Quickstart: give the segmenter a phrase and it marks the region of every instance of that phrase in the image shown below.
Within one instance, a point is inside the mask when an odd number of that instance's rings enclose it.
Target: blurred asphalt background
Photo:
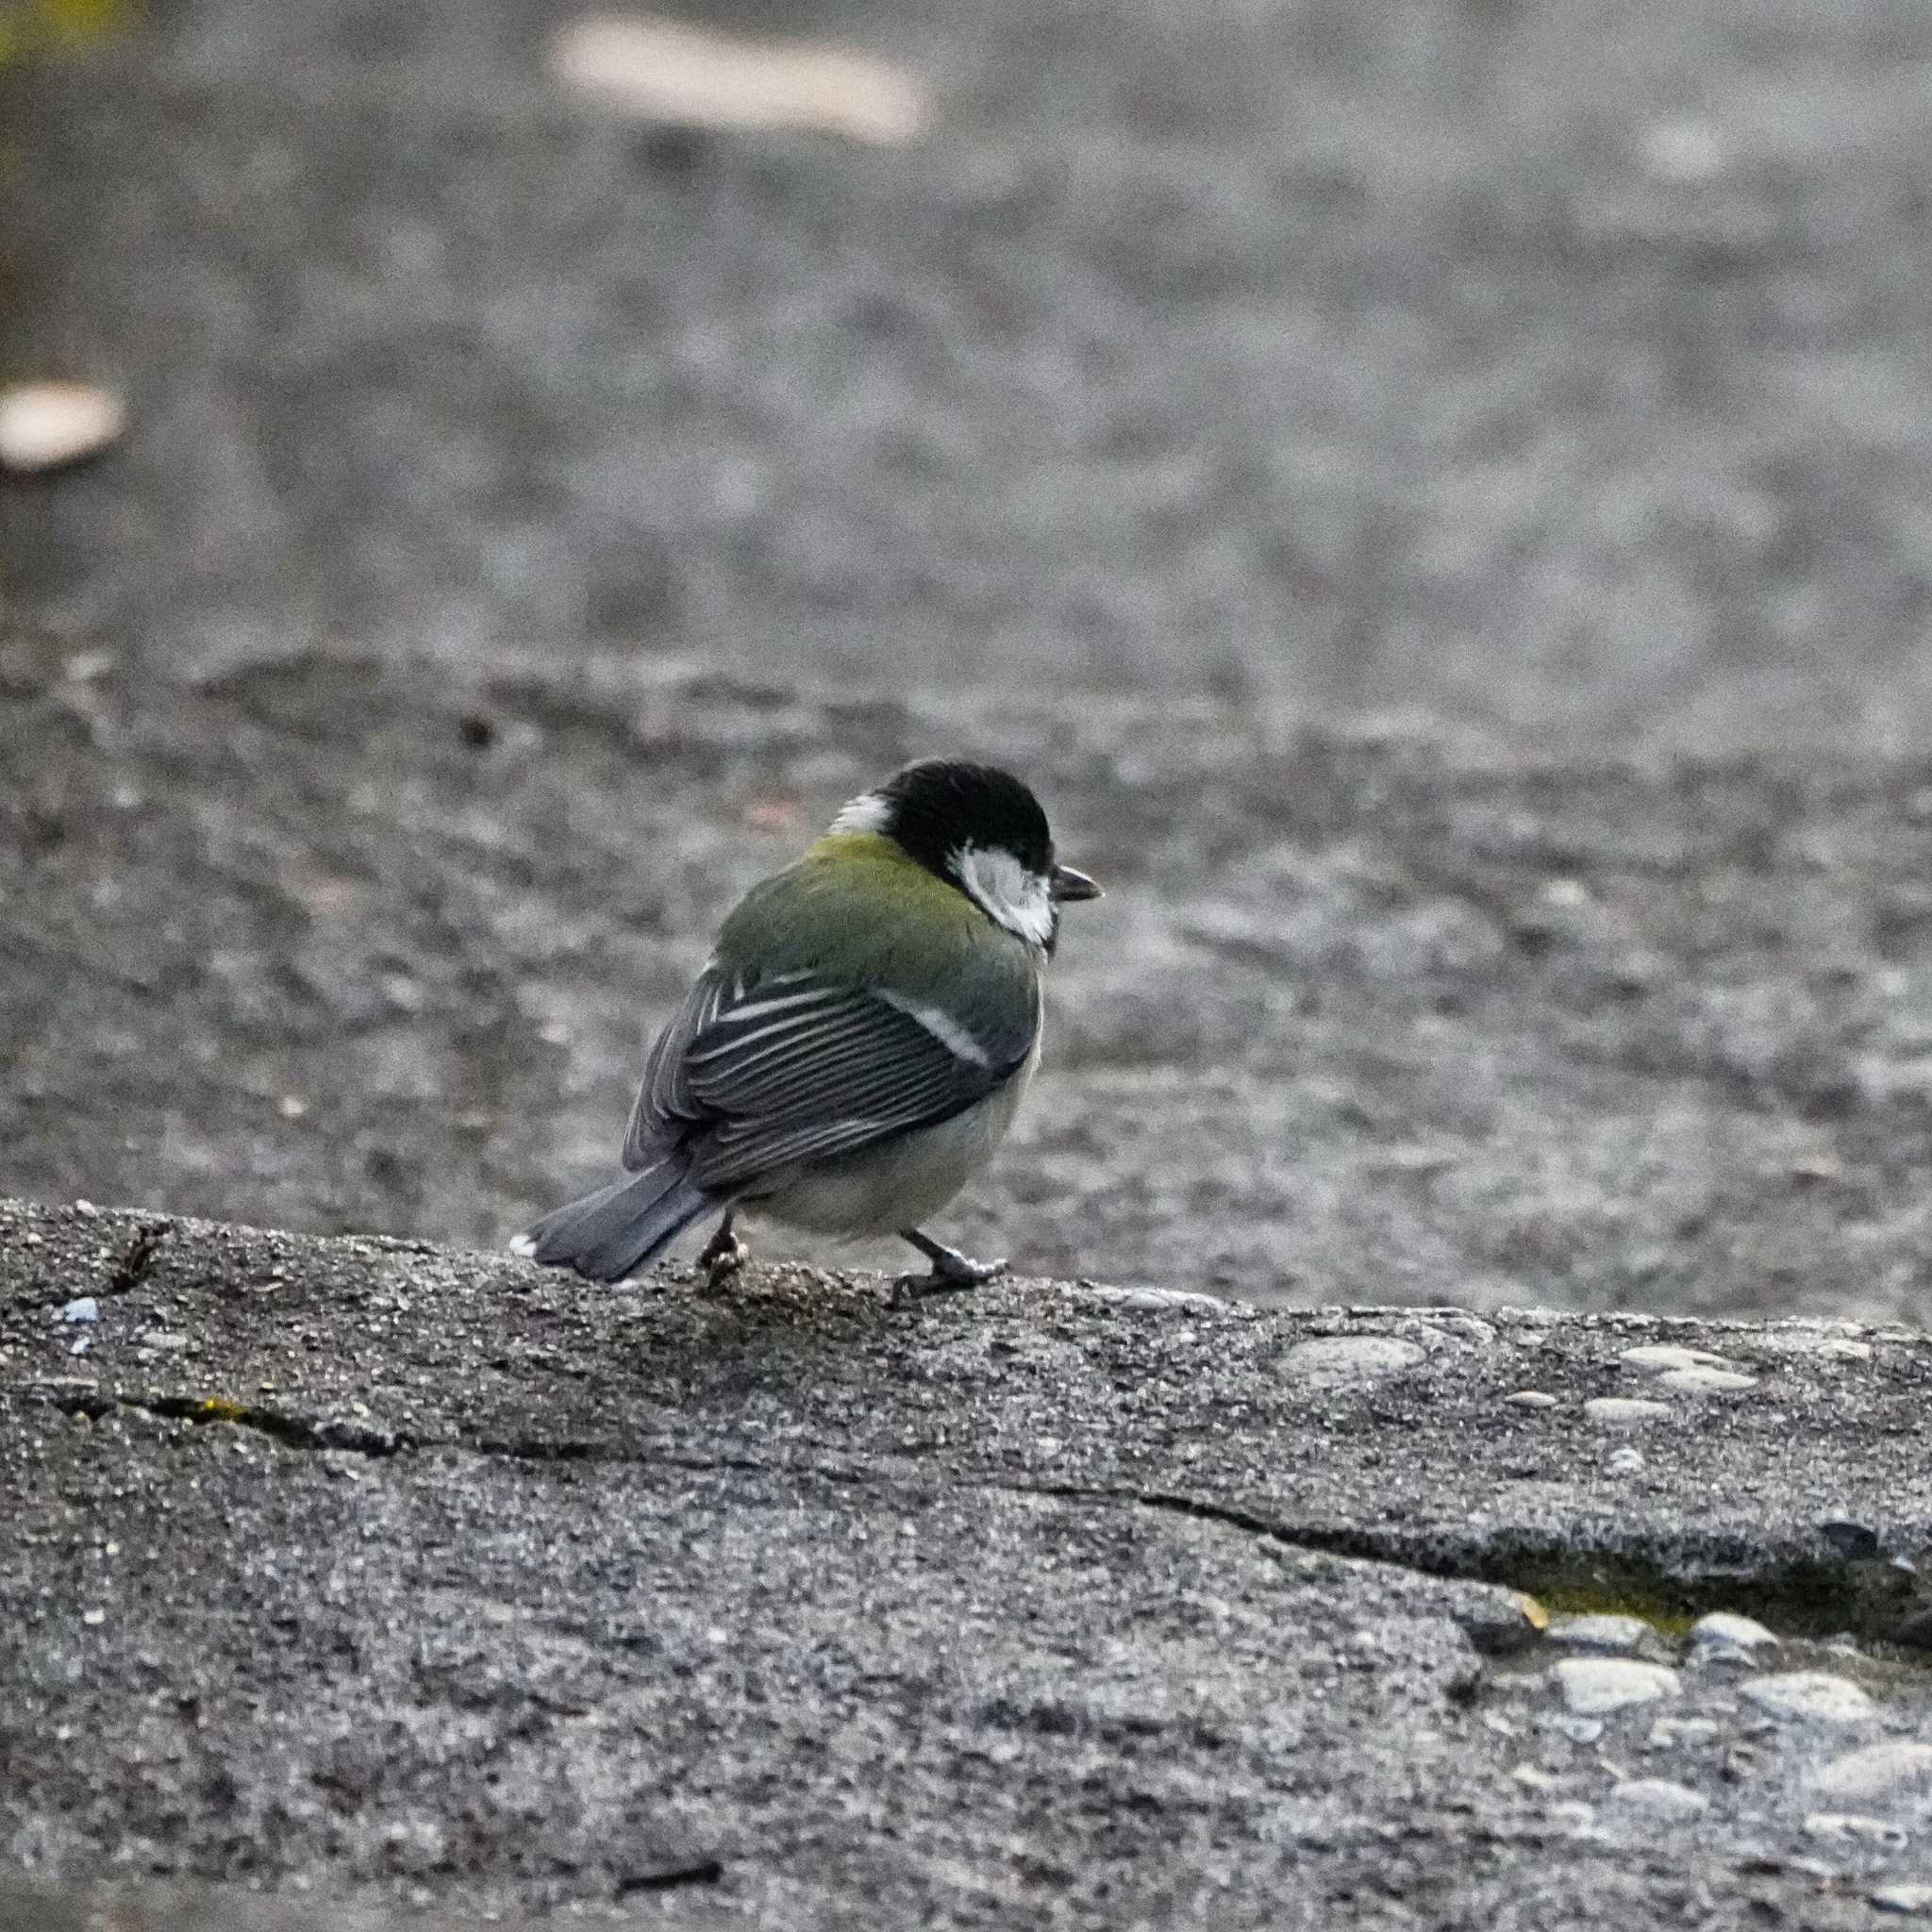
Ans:
[[[1068,942],[1050,1083],[956,1231],[1040,1267],[1313,1300],[1460,1299],[1914,1312],[1923,1280],[1932,858],[1932,13],[1913,0],[1574,1],[1111,0],[688,8],[685,20],[878,54],[929,91],[929,124],[912,142],[640,124],[567,92],[545,52],[575,10],[523,0],[382,5],[158,0],[148,19],[54,62],[0,66],[0,376],[65,373],[126,391],[131,437],[85,468],[0,482],[1,1190],[489,1242],[595,1171],[616,1138],[640,1046],[731,895],[890,758],[958,742],[1020,761],[1115,893]]]
[[[685,8],[688,21],[871,50],[910,71],[934,103],[923,140],[872,147],[829,135],[682,132],[601,116],[545,78],[547,37],[582,11],[539,0],[156,0],[153,33],[120,41],[8,115],[13,360],[122,383],[139,431],[110,464],[7,500],[6,583],[25,609],[196,671],[341,643],[473,666],[482,654],[692,656],[786,677],[1207,691],[1289,720],[1391,708],[1499,725],[1542,748],[1650,738],[1702,753],[1801,741],[1921,746],[1932,702],[1932,14],[1917,0],[852,0]]]

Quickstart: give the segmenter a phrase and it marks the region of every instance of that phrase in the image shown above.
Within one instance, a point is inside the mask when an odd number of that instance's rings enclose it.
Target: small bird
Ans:
[[[745,1208],[809,1232],[846,1239],[896,1232],[928,1258],[931,1274],[908,1284],[922,1291],[975,1285],[1004,1273],[1005,1261],[974,1261],[922,1230],[989,1159],[1008,1128],[1041,1056],[1042,969],[1056,948],[1061,906],[1098,896],[1088,875],[1058,862],[1045,814],[1026,785],[994,766],[943,758],[916,762],[846,805],[803,858],[754,888],[724,921],[710,958],[650,1051],[622,1151],[625,1177],[544,1217],[511,1244],[518,1253],[603,1281],[619,1281],[651,1260],[693,1223],[724,1210],[718,1229],[698,1258],[715,1280],[744,1261],[733,1217]]]

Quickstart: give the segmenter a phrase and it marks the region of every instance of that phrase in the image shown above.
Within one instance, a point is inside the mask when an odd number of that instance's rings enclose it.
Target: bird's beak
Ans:
[[[1051,898],[1058,904],[1091,900],[1101,896],[1102,890],[1090,876],[1071,867],[1057,864],[1050,878]]]

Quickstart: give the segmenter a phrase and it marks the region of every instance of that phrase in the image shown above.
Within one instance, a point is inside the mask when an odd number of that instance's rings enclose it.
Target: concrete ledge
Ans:
[[[887,1306],[877,1279],[773,1268],[712,1297],[674,1269],[636,1291],[600,1291],[511,1261],[388,1241],[316,1240],[142,1213],[0,1205],[0,1845],[38,1875],[167,1874],[332,1901],[519,1914],[573,1907],[658,1925],[1598,1925],[1857,1924],[1931,1906],[1932,1687],[1916,1647],[1931,1628],[1908,1558],[1932,1540],[1923,1434],[1932,1341],[1903,1328],[1410,1309],[1270,1312],[1200,1298],[1035,1281],[906,1309]],[[1771,1635],[1696,1620],[1745,1612]]]

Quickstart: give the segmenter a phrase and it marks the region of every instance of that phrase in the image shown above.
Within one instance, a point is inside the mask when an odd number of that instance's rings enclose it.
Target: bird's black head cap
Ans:
[[[996,848],[1010,852],[1030,872],[1047,875],[1054,867],[1054,846],[1045,813],[1028,786],[998,767],[963,760],[934,758],[907,765],[874,794],[885,811],[883,827],[913,858],[942,876],[949,876],[949,860],[964,847]]]

